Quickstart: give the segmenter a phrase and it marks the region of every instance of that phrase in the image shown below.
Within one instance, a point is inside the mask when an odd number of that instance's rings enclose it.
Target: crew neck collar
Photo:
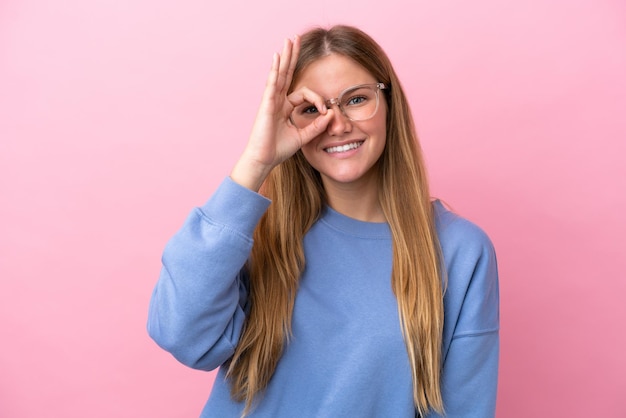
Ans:
[[[368,222],[355,219],[342,214],[336,211],[327,205],[323,210],[320,220],[331,227],[341,232],[355,236],[366,238],[383,239],[390,239],[390,231],[388,223],[384,222]]]

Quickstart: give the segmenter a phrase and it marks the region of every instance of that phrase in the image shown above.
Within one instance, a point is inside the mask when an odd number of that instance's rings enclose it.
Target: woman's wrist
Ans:
[[[271,167],[252,162],[242,156],[235,165],[230,175],[231,179],[238,184],[255,192],[258,192],[265,179],[271,170]]]

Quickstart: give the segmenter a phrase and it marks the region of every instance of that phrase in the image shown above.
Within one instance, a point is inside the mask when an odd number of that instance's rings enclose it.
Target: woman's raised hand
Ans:
[[[256,117],[248,143],[242,155],[231,173],[231,178],[236,182],[250,189],[257,191],[271,170],[277,165],[294,154],[304,145],[324,131],[332,116],[333,110],[326,108],[323,98],[306,88],[302,88],[287,95],[292,79],[300,48],[300,39],[296,36],[294,40],[285,40],[281,55],[274,53],[271,70],[268,77],[261,104]],[[289,117],[294,108],[305,101],[314,104],[320,112],[320,116],[312,123],[305,128],[299,129],[290,122]]]

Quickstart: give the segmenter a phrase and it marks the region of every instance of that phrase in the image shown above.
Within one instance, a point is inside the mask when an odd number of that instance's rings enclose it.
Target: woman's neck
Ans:
[[[330,181],[323,181],[328,205],[337,212],[354,219],[367,222],[387,222],[379,200],[378,183],[375,177],[365,180],[347,184]]]

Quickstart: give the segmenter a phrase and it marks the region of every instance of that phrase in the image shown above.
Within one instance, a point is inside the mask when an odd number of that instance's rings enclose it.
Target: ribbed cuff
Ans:
[[[226,177],[212,196],[200,209],[213,222],[227,226],[232,229],[236,230],[251,238],[252,234],[257,224],[269,206],[271,201],[263,196],[234,182],[230,177]]]

